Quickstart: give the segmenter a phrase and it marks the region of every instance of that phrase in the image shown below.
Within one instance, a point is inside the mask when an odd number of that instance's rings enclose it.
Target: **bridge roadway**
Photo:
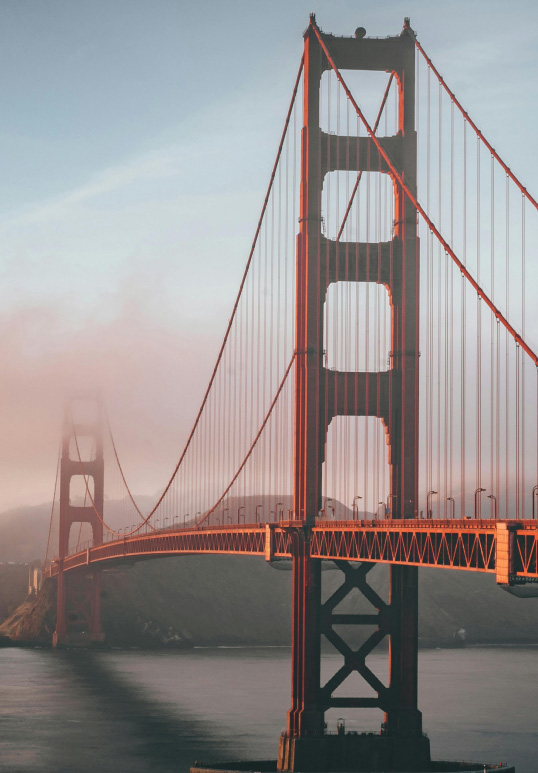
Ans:
[[[310,554],[315,558],[334,560],[361,561],[456,569],[494,573],[499,584],[516,584],[538,580],[538,521],[492,520],[466,520],[395,520],[323,522],[315,526],[311,531]],[[119,538],[102,544],[88,547],[65,558],[63,564],[64,572],[137,560],[177,555],[215,554],[256,555],[269,560],[291,558],[291,541],[293,532],[304,528],[300,521],[283,521],[279,523],[171,528]],[[44,569],[44,577],[56,577],[61,564],[57,559]]]

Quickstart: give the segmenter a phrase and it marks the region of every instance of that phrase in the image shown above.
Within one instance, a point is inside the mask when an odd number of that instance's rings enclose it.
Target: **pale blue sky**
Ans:
[[[125,408],[119,424],[135,413],[140,421],[140,449],[152,448],[156,464],[143,485],[151,492],[168,474],[226,323],[253,234],[302,49],[302,35],[312,9],[322,30],[349,35],[361,24],[369,35],[397,34],[408,15],[424,47],[482,130],[535,195],[538,166],[535,151],[537,112],[538,49],[536,43],[538,12],[535,2],[435,2],[423,0],[375,2],[276,0],[272,2],[157,0],[2,0],[0,7],[0,159],[0,327],[3,340],[0,365],[2,438],[0,465],[7,473],[0,510],[18,502],[43,501],[49,493],[57,437],[55,398],[71,367],[91,370],[92,356],[98,369],[112,368],[104,380]],[[177,406],[187,367],[190,386]]]

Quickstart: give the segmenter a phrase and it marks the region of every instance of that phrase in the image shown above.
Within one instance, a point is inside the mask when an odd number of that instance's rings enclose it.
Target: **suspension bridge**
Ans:
[[[241,283],[206,391],[181,454],[158,500],[148,511],[137,504],[102,400],[84,393],[73,398],[66,411],[44,575],[58,582],[55,645],[101,640],[100,570],[129,561],[188,554],[258,555],[268,561],[293,560],[292,701],[279,749],[279,770],[432,770],[417,699],[417,575],[419,566],[492,573],[499,584],[517,592],[538,582],[538,319],[534,293],[537,278],[538,204],[467,113],[418,41],[407,18],[399,36],[369,39],[363,27],[347,38],[322,32],[312,14],[277,153]],[[323,715],[332,708],[380,710],[383,721],[379,735],[326,734]],[[321,642],[324,637],[343,655],[342,667],[324,684],[320,681]],[[386,684],[368,668],[367,656],[387,636],[390,641]],[[368,584],[368,572],[377,563],[390,564],[390,598],[382,599]],[[321,563],[330,559],[342,572],[342,586],[323,603]],[[372,614],[339,614],[339,602],[357,589],[371,602]],[[342,697],[337,690],[353,672],[362,678],[368,696]],[[370,636],[356,652],[347,645],[342,629],[364,625]]]

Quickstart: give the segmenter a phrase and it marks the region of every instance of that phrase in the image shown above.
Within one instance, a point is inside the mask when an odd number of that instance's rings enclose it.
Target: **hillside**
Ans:
[[[109,644],[120,646],[150,646],[168,642],[216,645],[290,644],[291,574],[288,561],[274,567],[255,557],[211,556],[189,556],[145,561],[103,574],[103,622]],[[464,640],[469,644],[538,643],[538,599],[518,599],[500,590],[492,576],[478,573],[447,570],[420,570],[420,608],[419,635],[422,646],[449,646]],[[4,560],[27,560],[39,556],[44,542],[38,542],[41,534],[46,543],[48,508],[28,508],[0,516],[0,554]],[[0,566],[0,622],[26,595],[27,567]],[[0,628],[1,633],[24,639],[35,629],[39,615],[44,620],[51,612],[34,602],[25,612],[30,616],[25,634],[24,616],[19,615]],[[379,565],[370,574],[372,586],[386,599],[388,586],[388,568]],[[324,592],[327,596],[341,583],[341,573],[333,570],[323,572]],[[342,610],[367,610],[369,605],[356,593],[347,600]],[[48,604],[54,606],[53,592],[48,589]]]
[[[0,514],[0,563],[13,562],[29,562],[37,559],[44,560],[47,543],[51,508],[50,504],[17,508]]]

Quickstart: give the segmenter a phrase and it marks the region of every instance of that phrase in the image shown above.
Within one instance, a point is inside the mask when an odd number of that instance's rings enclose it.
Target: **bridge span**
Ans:
[[[498,584],[513,585],[538,579],[538,522],[507,520],[465,520],[459,521],[348,521],[317,524],[310,531],[310,554],[312,558],[337,561],[375,562],[494,573]],[[276,524],[248,524],[169,529],[115,539],[100,545],[89,546],[66,557],[62,562],[58,558],[45,568],[44,577],[56,577],[61,569],[67,571],[102,567],[106,564],[160,557],[201,554],[256,555],[268,561],[292,558],[292,533],[305,529],[302,521],[287,521]]]

